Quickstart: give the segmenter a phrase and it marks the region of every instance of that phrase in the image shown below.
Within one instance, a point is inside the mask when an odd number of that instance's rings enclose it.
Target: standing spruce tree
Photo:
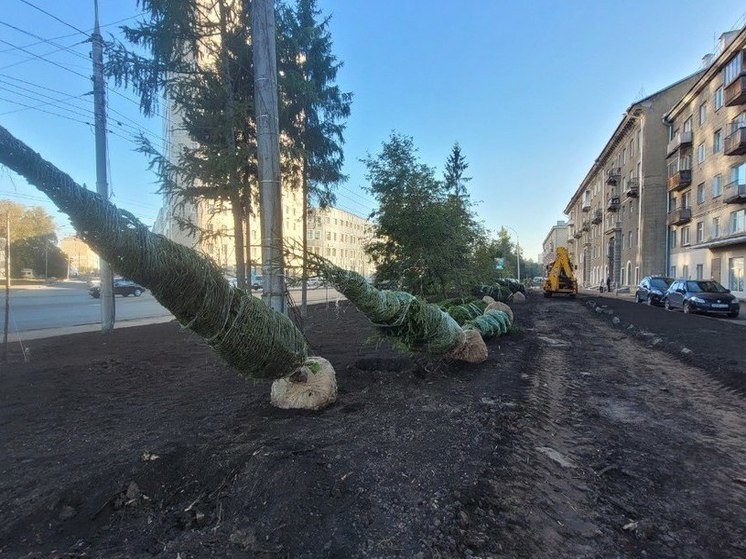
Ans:
[[[178,131],[186,133],[189,142],[179,145],[178,153],[164,154],[142,135],[139,139],[140,150],[148,155],[161,180],[161,191],[181,206],[211,200],[205,206],[218,213],[230,204],[233,220],[237,278],[240,286],[246,286],[245,247],[250,244],[248,225],[244,235],[244,225],[250,214],[256,191],[256,137],[253,119],[253,74],[247,10],[251,3],[231,0],[137,0],[145,18],[135,26],[122,28],[126,39],[134,46],[147,52],[149,56],[142,56],[121,43],[109,44],[106,71],[118,85],[130,86],[139,96],[141,109],[146,116],[157,115],[159,97],[165,93],[176,117]],[[186,220],[180,220],[180,226],[202,239],[223,234],[219,229],[211,233]]]
[[[414,294],[425,296],[445,296],[452,291],[463,292],[463,285],[469,276],[468,259],[480,234],[480,229],[470,212],[470,207],[447,192],[445,183],[435,179],[435,170],[420,161],[411,138],[394,133],[383,145],[382,152],[375,157],[368,156],[365,160],[369,190],[379,203],[379,209],[371,215],[376,221],[376,237],[366,250],[376,264],[378,281],[389,281]]]
[[[293,7],[286,5],[281,6],[278,15],[278,26],[281,30],[278,39],[278,57],[281,70],[279,79],[281,112],[281,128],[289,140],[286,153],[289,164],[297,166],[289,176],[299,178],[302,191],[302,232],[303,242],[301,316],[306,316],[308,267],[307,258],[307,232],[309,203],[314,199],[322,209],[336,202],[333,186],[347,179],[341,172],[343,163],[344,121],[350,115],[351,93],[343,93],[335,83],[337,73],[342,65],[332,53],[332,42],[328,27],[330,18],[321,19],[316,0],[298,0]]]
[[[468,167],[468,165],[461,151],[460,145],[457,141],[453,146],[450,154],[446,162],[444,175],[445,187],[448,192],[459,198],[466,196],[466,183],[470,181],[472,177],[465,177],[464,173]]]

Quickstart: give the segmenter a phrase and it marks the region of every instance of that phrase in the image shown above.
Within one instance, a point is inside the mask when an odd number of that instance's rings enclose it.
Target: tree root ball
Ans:
[[[447,355],[447,359],[463,361],[470,363],[482,363],[487,359],[488,353],[487,347],[478,330],[465,330],[462,344]]]
[[[486,303],[488,305],[493,304],[495,301],[495,299],[490,296],[486,295],[482,298],[482,302]]]
[[[512,309],[506,304],[497,300],[496,302],[490,303],[485,309],[485,314],[490,310],[496,310],[505,312],[508,316],[512,325],[514,318]]]
[[[517,303],[524,303],[526,302],[526,298],[524,294],[519,291],[515,293],[514,293],[512,297],[512,302]]]
[[[290,376],[279,379],[272,383],[271,392],[271,404],[282,409],[295,409],[318,410],[325,408],[335,402],[337,397],[337,386],[335,372],[329,361],[320,357],[309,357],[303,367]]]

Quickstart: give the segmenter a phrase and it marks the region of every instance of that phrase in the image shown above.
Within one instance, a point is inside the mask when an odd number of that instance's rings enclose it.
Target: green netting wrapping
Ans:
[[[242,374],[250,377],[274,379],[290,375],[307,359],[308,348],[302,334],[286,316],[273,310],[245,291],[231,287],[215,264],[192,250],[151,232],[131,214],[118,208],[95,193],[85,189],[0,126],[0,162],[19,174],[44,193],[68,216],[79,235],[118,273],[147,287],[161,304],[172,312],[181,324],[204,338],[217,354]]]
[[[440,309],[438,305],[427,303],[406,292],[379,290],[370,285],[360,274],[340,268],[317,255],[308,254],[309,267],[314,270],[346,297],[375,324],[384,335],[395,340],[409,350],[437,355],[448,353],[463,343],[463,331],[450,315]]]
[[[476,318],[482,315],[486,305],[481,306],[473,302],[471,303],[453,306],[446,309],[446,312],[460,325],[462,325],[468,321]]]
[[[468,330],[472,329],[478,331],[484,339],[486,339],[507,333],[510,324],[510,320],[507,314],[502,311],[494,310],[490,310],[483,315],[475,318],[464,324],[463,329]]]

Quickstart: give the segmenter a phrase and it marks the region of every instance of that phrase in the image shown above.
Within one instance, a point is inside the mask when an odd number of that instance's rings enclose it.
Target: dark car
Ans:
[[[705,313],[723,313],[733,318],[738,316],[740,309],[740,304],[737,298],[715,280],[676,280],[670,286],[664,298],[664,303],[667,310],[682,309],[684,313],[700,312]]]
[[[635,299],[637,303],[645,302],[649,305],[659,305],[663,304],[663,297],[675,279],[663,276],[645,276],[638,286],[635,295]]]
[[[115,279],[113,282],[113,291],[114,295],[120,295],[126,297],[133,294],[135,297],[139,297],[146,289],[133,281],[124,279]],[[94,298],[100,298],[101,294],[99,285],[94,285],[89,288],[89,294]]]

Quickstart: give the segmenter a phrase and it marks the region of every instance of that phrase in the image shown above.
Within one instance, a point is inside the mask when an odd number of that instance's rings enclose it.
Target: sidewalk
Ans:
[[[57,327],[34,330],[28,330],[20,332],[10,332],[8,337],[9,343],[18,341],[19,339],[24,342],[30,340],[61,336],[72,334],[101,331],[101,323],[93,323],[81,325],[65,327]],[[113,329],[141,326],[166,322],[176,319],[172,316],[155,317],[116,321]]]

